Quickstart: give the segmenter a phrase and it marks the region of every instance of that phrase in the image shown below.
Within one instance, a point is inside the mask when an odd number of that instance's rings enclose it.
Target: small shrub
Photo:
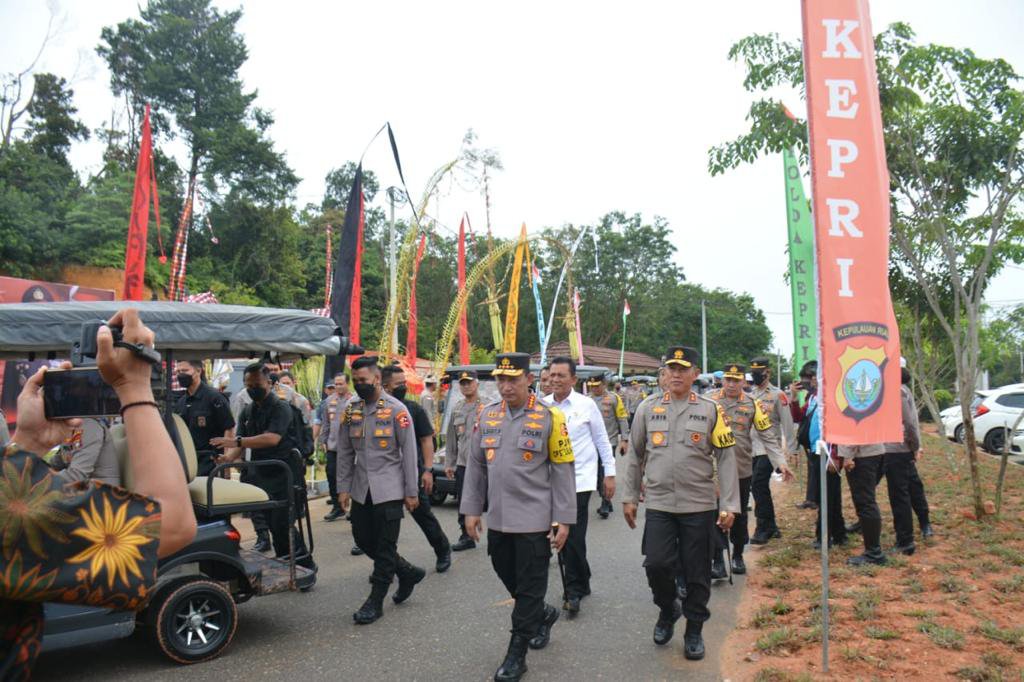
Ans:
[[[799,640],[794,630],[789,627],[781,627],[767,633],[758,640],[755,645],[758,650],[765,653],[773,653],[783,648],[794,649],[799,648]]]
[[[907,611],[904,615],[910,617],[925,620],[930,619],[937,615],[936,611],[927,609],[915,609]]]
[[[954,575],[947,575],[940,581],[939,585],[943,592],[950,593],[954,593],[966,591],[968,587],[967,583],[959,577]]]
[[[931,621],[925,621],[919,625],[918,630],[926,634],[938,647],[956,650],[961,650],[964,645],[964,635],[958,631],[951,627],[941,626]]]
[[[1008,644],[1015,647],[1020,646],[1024,641],[1024,628],[1001,628],[995,623],[991,621],[986,621],[981,624],[978,630],[982,635],[990,639]]]
[[[900,638],[899,634],[895,631],[887,628],[875,626],[868,626],[865,631],[866,634],[869,638],[881,640],[891,640]]]
[[[870,620],[875,617],[880,600],[880,596],[876,589],[871,588],[859,591],[854,600],[854,615],[857,620]]]
[[[994,584],[995,588],[1000,592],[1008,594],[1024,592],[1024,572],[1003,580],[997,580]]]
[[[988,548],[990,553],[1002,559],[1006,562],[1014,566],[1024,566],[1024,553],[1011,547],[1007,547],[1001,544],[997,544]]]

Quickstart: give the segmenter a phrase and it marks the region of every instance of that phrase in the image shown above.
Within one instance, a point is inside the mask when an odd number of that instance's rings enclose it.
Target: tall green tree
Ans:
[[[991,277],[1009,263],[1024,260],[1024,221],[1021,217],[1021,192],[1024,187],[1024,97],[1017,72],[1003,59],[983,59],[970,50],[917,42],[909,26],[896,23],[874,38],[891,193],[892,238],[891,269],[916,286],[911,300],[904,300],[906,312],[927,314],[949,340],[964,424],[974,507],[979,517],[985,515],[970,402],[979,368],[984,293]],[[806,123],[789,119],[775,101],[764,96],[750,106],[751,131],[710,150],[709,167],[713,175],[795,144],[807,154]],[[752,93],[774,93],[782,87],[802,97],[804,77],[800,43],[771,35],[752,35],[736,43],[728,54],[747,68],[743,86]],[[916,306],[921,297],[926,305]]]
[[[33,96],[27,110],[29,116],[28,131],[32,147],[38,152],[65,165],[69,165],[67,157],[73,140],[86,140],[90,137],[88,128],[75,117],[77,109],[73,104],[74,92],[68,85],[65,79],[49,73],[39,73],[34,75],[35,86]]]

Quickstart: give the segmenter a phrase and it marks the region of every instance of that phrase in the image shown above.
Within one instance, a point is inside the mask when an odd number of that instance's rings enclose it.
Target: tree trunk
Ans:
[[[970,402],[961,400],[961,407],[963,420],[965,443],[971,475],[972,499],[976,516],[980,520],[985,514],[982,496],[977,444],[972,416],[970,412]]]

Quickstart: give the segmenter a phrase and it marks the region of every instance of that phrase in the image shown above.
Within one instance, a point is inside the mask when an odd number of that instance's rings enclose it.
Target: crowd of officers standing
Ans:
[[[544,649],[562,610],[574,618],[591,590],[586,535],[592,493],[601,496],[597,514],[606,520],[613,510],[617,471],[621,469],[620,502],[627,525],[636,528],[640,503],[646,507],[641,553],[657,614],[652,640],[662,646],[672,639],[676,622],[685,617],[684,657],[695,660],[705,657],[702,628],[710,616],[711,583],[745,573],[744,548],[780,538],[770,481],[794,479],[788,460],[802,447],[808,459],[807,499],[798,507],[818,509],[819,424],[816,395],[816,365],[808,363],[786,393],[772,384],[770,362],[764,357],[723,367],[714,386],[698,387],[700,356],[694,348],[674,345],[665,351],[656,389],[648,396],[635,383],[620,393],[601,376],[587,380],[588,396],[577,391],[576,363],[568,357],[553,358],[541,371],[536,387],[527,353],[499,353],[493,372],[501,399],[487,403],[480,397],[478,375],[469,369],[451,377],[462,395],[447,424],[445,474],[457,484],[459,539],[451,544],[430,506],[437,411],[433,401],[436,378],[430,376],[422,402],[408,400],[405,375],[399,366],[379,366],[377,357],[361,356],[351,364],[352,390],[344,373],[334,376],[315,412],[294,387],[294,379],[274,363],[255,363],[244,370],[245,388],[229,401],[206,384],[201,362],[185,360],[177,364],[177,381],[185,390],[176,407],[194,436],[201,474],[224,461],[277,459],[288,462],[298,483],[303,477],[303,429],[326,450],[329,510],[324,520],[350,519],[356,553],[373,560],[370,595],[352,617],[356,624],[369,624],[382,617],[384,600],[397,577],[393,603],[406,601],[427,572],[397,553],[401,520],[408,511],[436,553],[436,572],[448,571],[452,552],[475,549],[486,524],[488,554],[496,574],[514,600],[510,643],[495,680],[518,680],[526,671],[526,651]],[[833,448],[828,471],[828,543],[842,543],[855,529],[863,532],[865,551],[850,563],[886,563],[880,544],[881,518],[874,492],[883,475],[887,478],[897,537],[896,552],[914,553],[912,509],[918,514],[924,536],[932,533],[922,486],[914,462],[920,446],[916,410],[909,387],[902,386],[904,442]],[[283,513],[253,514],[258,549],[286,557],[291,529],[299,563],[315,571],[317,566]],[[558,553],[563,582],[562,609],[545,601],[551,552]],[[842,517],[839,472],[846,472],[860,527],[848,529]],[[277,500],[288,494],[278,475],[257,471],[248,478]],[[751,495],[756,524],[750,537],[747,511]]]

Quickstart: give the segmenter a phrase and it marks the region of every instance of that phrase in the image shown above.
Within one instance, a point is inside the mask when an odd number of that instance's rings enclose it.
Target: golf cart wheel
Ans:
[[[986,434],[983,445],[988,452],[994,454],[1001,454],[1008,434],[1008,430],[1001,428],[994,428]]]
[[[440,491],[435,488],[430,495],[430,501],[432,505],[441,506],[447,497],[447,492]]]
[[[155,627],[154,634],[161,651],[173,661],[184,664],[195,663],[215,658],[226,648],[233,638],[237,624],[237,608],[231,596],[219,583],[202,578],[186,582],[164,593],[156,606]]]
[[[964,444],[964,426],[961,424],[956,427],[954,431],[954,439],[956,443],[960,444]]]

